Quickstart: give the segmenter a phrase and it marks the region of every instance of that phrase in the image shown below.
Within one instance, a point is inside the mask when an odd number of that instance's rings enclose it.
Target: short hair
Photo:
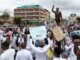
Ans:
[[[26,48],[26,44],[25,43],[21,43],[21,48],[24,49]]]
[[[59,46],[61,46],[61,41],[57,42],[59,41],[56,41],[56,45]]]
[[[56,56],[60,56],[60,55],[62,52],[61,48],[57,47],[56,48],[55,46],[54,51],[56,55]]]
[[[10,31],[12,31],[12,28],[9,28]]]
[[[7,40],[6,41],[1,43],[1,47],[4,51],[5,50],[9,48],[9,44],[10,42],[11,41]]]

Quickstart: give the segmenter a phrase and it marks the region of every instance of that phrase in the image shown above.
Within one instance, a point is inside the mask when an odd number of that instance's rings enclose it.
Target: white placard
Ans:
[[[30,32],[31,35],[33,40],[41,40],[45,38],[46,38],[47,32],[46,27],[44,26],[41,26],[37,27],[31,27],[29,28]]]

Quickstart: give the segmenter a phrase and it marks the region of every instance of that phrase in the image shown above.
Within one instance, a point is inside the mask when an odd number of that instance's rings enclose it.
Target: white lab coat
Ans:
[[[66,59],[65,59],[61,57],[57,58],[58,57],[54,57],[53,60],[68,60]]]
[[[35,51],[33,51],[32,47],[31,49],[31,45],[30,42],[31,44],[30,38],[30,34],[27,35],[27,40],[26,49],[30,51],[32,55],[32,57],[35,57]]]
[[[35,47],[35,46],[31,44],[32,49],[36,52],[35,53],[36,60],[47,60],[47,54],[48,50],[51,46],[52,44],[52,40],[51,42],[48,38],[49,44],[43,47],[44,48],[39,47]]]
[[[27,35],[27,40],[26,49],[31,50],[31,45],[29,39],[30,41],[30,34]]]
[[[20,48],[16,46],[16,42],[17,36],[15,36],[14,35],[13,40],[11,44],[12,48],[13,46],[15,50],[20,50]],[[24,41],[22,37],[19,37],[18,40],[19,43],[23,43]]]
[[[23,49],[17,53],[16,60],[33,60],[31,53],[31,52],[25,49]]]
[[[14,60],[15,50],[13,49],[9,49],[5,50],[2,54],[1,53],[0,60]]]

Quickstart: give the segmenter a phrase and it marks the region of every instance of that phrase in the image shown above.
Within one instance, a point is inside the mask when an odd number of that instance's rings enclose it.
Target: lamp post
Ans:
[[[26,20],[27,14],[26,9],[25,11],[25,24],[26,26],[26,22],[27,18]]]

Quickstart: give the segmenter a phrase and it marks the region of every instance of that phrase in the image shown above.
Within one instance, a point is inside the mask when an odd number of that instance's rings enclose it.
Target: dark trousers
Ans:
[[[33,57],[33,60],[35,60],[35,57]]]
[[[15,50],[14,60],[16,60],[16,57],[18,50]]]

